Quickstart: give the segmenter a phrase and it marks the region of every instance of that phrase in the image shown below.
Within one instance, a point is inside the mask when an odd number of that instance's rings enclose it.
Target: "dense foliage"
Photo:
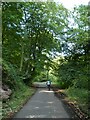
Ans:
[[[55,61],[56,60],[54,60],[57,65],[55,67],[55,72],[57,69],[57,74],[59,77],[59,81],[60,79],[61,84],[66,85],[62,87],[67,87],[75,85],[74,86],[76,87],[89,89],[88,88],[89,75],[90,76],[88,69],[89,70],[90,65],[89,60],[90,62],[90,42],[90,38],[88,34],[89,30],[88,24],[89,22],[88,15],[88,9],[90,9],[86,6],[81,6],[79,7],[74,9],[73,14],[71,16],[74,20],[74,24],[72,20],[71,26],[69,23],[69,31],[66,32],[66,37],[64,36],[65,41],[61,40],[64,42],[62,47],[62,51],[65,53],[65,57],[64,58],[60,58]],[[59,60],[59,65],[58,63]]]
[[[89,37],[90,30],[89,23],[90,25],[90,21],[89,4],[88,6],[80,5],[79,7],[75,7],[72,12],[68,10],[61,5],[57,5],[56,3],[52,2],[48,2],[44,3],[40,2],[6,2],[2,3],[2,49],[3,73],[2,71],[3,77],[3,84],[7,84],[12,89],[16,89],[16,87],[21,87],[21,81],[23,84],[23,82],[27,85],[31,85],[32,81],[44,81],[48,79],[49,76],[51,79],[55,78],[60,86],[62,88],[66,88],[73,87],[79,89],[83,89],[88,90],[88,82],[90,81],[89,77],[90,75],[89,71],[90,65],[90,35]],[[65,55],[62,58],[61,54]]]
[[[53,2],[51,7],[49,7],[50,5],[39,3],[3,3],[2,11],[3,31],[3,48],[2,46],[3,52],[3,74],[5,74],[7,73],[8,75],[8,66],[11,70],[10,64],[11,66],[12,64],[13,70],[16,66],[17,70],[15,72],[21,76],[25,79],[25,82],[28,78],[28,82],[33,80],[34,76],[40,73],[46,64],[49,64],[50,58],[47,57],[48,54],[50,54],[50,51],[56,51],[58,48],[58,44],[57,46],[58,41],[54,38],[52,33],[51,33],[49,29],[50,29],[52,24],[48,21],[52,20],[52,17],[55,17],[55,13],[54,15],[52,14],[54,10],[51,10],[52,5],[54,8],[55,6],[55,4]],[[10,74],[14,74],[12,70],[10,71],[12,72],[9,71]],[[49,14],[50,10],[51,12],[51,17]],[[5,64],[7,63],[7,68]],[[47,60],[47,63],[44,61]],[[2,76],[4,77],[6,76],[4,75]],[[55,20],[51,21],[54,22],[54,21]],[[5,80],[7,78],[3,79]]]

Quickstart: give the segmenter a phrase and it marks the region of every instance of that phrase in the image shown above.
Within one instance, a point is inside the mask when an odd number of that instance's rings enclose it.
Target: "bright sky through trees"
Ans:
[[[71,9],[75,6],[77,6],[81,4],[86,5],[88,5],[88,3],[90,0],[53,0],[58,3],[62,3],[66,8]]]

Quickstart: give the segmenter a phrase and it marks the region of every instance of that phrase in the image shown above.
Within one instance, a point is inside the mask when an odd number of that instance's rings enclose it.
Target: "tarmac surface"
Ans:
[[[49,92],[47,88],[38,88],[36,92],[24,106],[19,112],[15,114],[14,118],[55,118],[53,119],[58,118],[65,118],[69,120],[72,118],[72,115],[68,112],[67,111],[61,100],[60,100],[55,96],[53,91],[51,89]]]

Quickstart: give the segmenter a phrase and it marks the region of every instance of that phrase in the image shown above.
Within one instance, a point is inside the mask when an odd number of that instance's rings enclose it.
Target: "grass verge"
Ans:
[[[86,116],[89,116],[90,118],[90,112],[88,110],[88,93],[89,95],[88,90],[84,89],[76,88],[71,87],[73,88],[70,88],[64,91],[64,93],[68,96],[67,99],[73,103],[78,107],[80,108],[82,112],[86,114]]]
[[[24,86],[23,89],[19,89],[15,91],[14,91],[12,95],[8,101],[4,102],[3,102],[2,106],[3,104],[2,109],[2,118],[9,118],[13,116],[19,109],[23,107],[23,106],[31,96],[35,93],[36,89],[35,88],[31,88]]]

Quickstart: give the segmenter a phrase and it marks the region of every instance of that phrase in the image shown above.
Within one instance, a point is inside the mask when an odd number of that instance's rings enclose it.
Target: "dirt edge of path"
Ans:
[[[55,96],[57,97],[68,107],[72,110],[70,112],[72,112],[73,115],[74,115],[74,119],[77,119],[77,120],[89,120],[88,116],[85,113],[82,112],[79,107],[77,107],[77,105],[74,103],[66,99],[67,96],[66,96],[66,94],[62,92],[62,90],[60,88],[55,88],[54,86],[52,89],[53,89],[54,93]],[[74,114],[75,114],[75,115]]]

